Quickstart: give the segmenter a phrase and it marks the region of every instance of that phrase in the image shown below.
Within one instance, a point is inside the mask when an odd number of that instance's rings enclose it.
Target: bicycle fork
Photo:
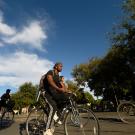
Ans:
[[[75,103],[73,102],[75,101],[70,101],[71,107],[72,105],[71,110],[72,110],[71,113],[71,120],[76,126],[80,126],[79,112],[77,108]]]

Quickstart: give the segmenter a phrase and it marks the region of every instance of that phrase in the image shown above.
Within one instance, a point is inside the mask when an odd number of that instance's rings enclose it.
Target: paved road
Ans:
[[[101,130],[101,135],[135,135],[135,125],[131,125],[122,123],[119,119],[116,113],[96,113],[96,114],[99,119]],[[25,117],[17,117],[16,115],[15,122],[10,125],[10,126],[3,128],[0,129],[0,135],[26,135],[25,128],[25,119],[26,121]],[[56,130],[57,135],[64,135],[63,132],[63,127],[61,126],[56,129],[57,131]],[[73,135],[78,135],[78,133],[74,133]]]

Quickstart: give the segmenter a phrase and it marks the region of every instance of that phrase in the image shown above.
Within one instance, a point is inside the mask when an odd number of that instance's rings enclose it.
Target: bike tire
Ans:
[[[64,127],[65,133],[67,135],[73,134],[76,135],[99,135],[100,133],[100,128],[98,120],[93,112],[89,109],[84,108],[82,107],[78,107],[77,110],[80,113],[76,113],[76,116],[73,115],[72,111],[69,111],[65,117]]]
[[[26,131],[27,135],[43,135],[43,131],[45,130],[47,118],[47,114],[45,113],[43,109],[39,108],[35,108],[33,109],[32,109],[28,115],[27,119],[26,120]]]
[[[117,110],[117,112],[122,122],[130,124],[135,124],[135,105],[133,103],[129,102],[126,102],[119,104]]]
[[[10,126],[8,125],[12,124],[14,118],[14,114],[13,110],[8,110],[7,108],[3,107],[0,109],[2,110],[1,121],[1,126]]]

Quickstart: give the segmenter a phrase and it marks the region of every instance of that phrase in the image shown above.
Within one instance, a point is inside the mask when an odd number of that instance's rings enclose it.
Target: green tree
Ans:
[[[100,65],[101,59],[97,58],[93,58],[91,59],[86,63],[81,64],[77,65],[73,68],[72,74],[75,79],[75,80],[78,84],[79,85],[86,86],[88,82],[92,80],[93,72],[96,72],[98,68],[99,63]],[[93,91],[95,96],[100,95],[102,95],[97,93],[99,92],[94,90],[96,89],[94,89],[89,86],[91,91]]]
[[[85,92],[84,95],[85,93],[85,98],[87,99],[88,103],[94,103],[95,101],[93,97],[89,92]]]
[[[12,95],[12,97],[15,101],[16,105],[15,103],[15,108],[20,108],[31,105],[35,102],[36,94],[38,86],[37,85],[33,85],[31,82],[27,82],[21,85],[16,93]]]
[[[127,77],[127,83],[128,81],[129,85],[127,85],[129,92],[131,92],[135,100],[135,0],[126,0],[124,3],[122,8],[124,12],[124,16],[122,22],[119,26],[119,29],[115,30],[115,31],[111,37],[111,42],[112,40],[113,47],[121,49],[121,55],[123,55],[123,59],[126,65],[129,69],[128,72],[129,70],[128,74],[126,73],[127,72],[123,73],[128,75],[124,78],[126,80]]]
[[[78,65],[74,67],[72,74],[78,83],[79,84],[86,84],[87,81],[89,86],[91,91],[94,91],[94,95],[97,96],[102,96],[107,99],[108,97],[114,101],[114,91],[118,98],[119,99],[123,98],[124,95],[128,93],[132,93],[132,95],[135,95],[135,0],[126,0],[123,4],[122,8],[125,14],[124,15],[122,22],[116,27],[113,30],[110,36],[112,46],[106,55],[106,56],[100,59],[93,59],[91,60],[87,63]]]

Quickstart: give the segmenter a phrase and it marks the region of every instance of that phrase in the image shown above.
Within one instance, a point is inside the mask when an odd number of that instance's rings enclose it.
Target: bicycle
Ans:
[[[74,98],[76,96],[74,96],[70,94],[69,99],[70,103],[66,105],[66,106],[63,110],[60,118],[62,121],[63,122],[65,135],[77,134],[80,135],[99,135],[100,133],[100,129],[98,120],[93,112],[89,109],[82,106],[78,106]],[[43,104],[41,101],[41,106],[35,107],[29,114],[26,121],[26,129],[27,135],[42,135],[46,125],[46,123],[48,116],[48,108],[47,104]],[[37,103],[39,100],[39,96],[40,98],[42,94],[43,95],[41,91],[39,91],[37,98]],[[59,124],[56,122],[55,122],[54,127]],[[54,133],[55,135],[55,132]]]
[[[123,121],[124,123],[131,124],[135,124],[135,102],[133,101],[124,101],[118,105],[117,111],[119,116],[122,122]]]
[[[1,126],[4,125],[8,125],[9,123],[9,125],[13,122],[14,116],[14,112],[11,106],[9,106],[10,102],[10,100],[8,101],[7,102],[6,106],[1,106],[0,115],[1,115],[0,120]]]
[[[117,98],[115,90],[114,89],[114,93],[117,106],[117,112],[119,117],[122,122],[129,124],[135,124],[135,102],[131,100],[130,101],[126,100],[119,100],[118,102],[118,98]]]

